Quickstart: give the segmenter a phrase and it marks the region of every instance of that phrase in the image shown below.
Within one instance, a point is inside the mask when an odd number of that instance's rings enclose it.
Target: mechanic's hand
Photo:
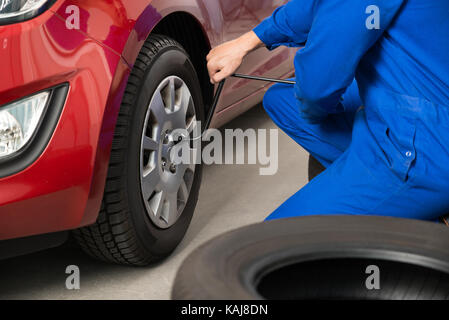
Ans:
[[[207,65],[211,82],[213,84],[218,83],[228,77],[235,73],[242,63],[244,58],[248,53],[257,48],[263,46],[263,44],[254,32],[252,31],[234,40],[225,43],[215,48],[208,54],[207,59],[208,64]]]

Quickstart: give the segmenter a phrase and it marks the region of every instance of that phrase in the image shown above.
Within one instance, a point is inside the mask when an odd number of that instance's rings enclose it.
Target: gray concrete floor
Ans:
[[[205,167],[202,187],[199,201],[192,224],[183,242],[171,257],[161,264],[146,268],[135,268],[112,265],[92,260],[77,248],[66,246],[26,256],[0,261],[0,299],[169,299],[173,280],[180,265],[189,253],[203,243],[220,234],[240,227],[262,221],[285,200],[307,182],[307,154],[284,134],[279,134],[279,172],[273,176],[259,176],[259,165],[219,165]],[[263,111],[262,107],[258,106],[227,125],[226,128],[276,128]],[[68,265],[79,265],[81,276],[81,290],[70,291],[65,288],[66,275],[65,270]]]

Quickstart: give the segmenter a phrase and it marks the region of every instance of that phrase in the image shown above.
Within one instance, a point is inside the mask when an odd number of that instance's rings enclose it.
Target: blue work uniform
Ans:
[[[275,85],[267,93],[264,99],[264,107],[275,123],[323,164],[327,169],[274,212],[267,220],[297,216],[346,214],[351,215],[378,215],[433,220],[449,213],[449,0],[291,0],[253,30],[270,50],[282,45],[304,47],[298,51],[295,60],[297,86]]]

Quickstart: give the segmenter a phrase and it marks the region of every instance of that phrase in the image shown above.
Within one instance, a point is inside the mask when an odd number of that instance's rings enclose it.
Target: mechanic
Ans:
[[[233,74],[248,53],[262,46],[272,49],[282,45],[302,47],[295,56],[296,85],[275,85],[267,92],[263,103],[267,112],[278,126],[328,169],[298,192],[271,215],[268,220],[295,216],[340,214],[393,216],[426,220],[434,220],[449,213],[449,0],[292,0],[277,10],[253,30],[239,38],[213,49],[207,57],[211,82],[216,83]]]

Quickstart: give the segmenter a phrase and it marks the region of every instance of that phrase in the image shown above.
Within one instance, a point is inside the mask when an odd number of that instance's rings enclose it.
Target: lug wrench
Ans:
[[[209,129],[219,101],[226,79],[223,79],[219,84],[217,90],[213,99],[213,103],[209,111],[204,128],[204,133]],[[233,74],[232,77],[266,82],[294,85],[296,84],[296,81],[271,78],[261,77],[249,75],[239,74]]]
[[[190,140],[195,141],[202,139],[209,129],[219,101],[221,94],[223,90],[226,78],[219,83],[215,94],[213,98],[213,102],[207,116],[203,132],[199,137],[193,138]],[[261,81],[265,82],[278,83],[290,85],[295,85],[296,83],[295,81],[289,80],[270,78],[254,76],[250,75],[238,74],[234,74],[230,77]]]

